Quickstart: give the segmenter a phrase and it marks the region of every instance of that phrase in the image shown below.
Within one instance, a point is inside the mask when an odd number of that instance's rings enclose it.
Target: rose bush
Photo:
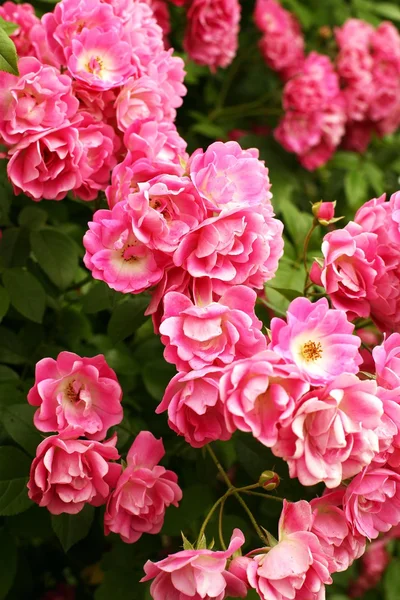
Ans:
[[[400,587],[400,207],[399,177],[400,123],[400,12],[395,2],[292,0],[66,0],[20,4],[6,0],[0,12],[0,600],[37,599],[248,600],[397,600]]]

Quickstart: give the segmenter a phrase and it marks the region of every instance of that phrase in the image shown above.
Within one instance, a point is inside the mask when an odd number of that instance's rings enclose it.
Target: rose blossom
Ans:
[[[92,271],[93,278],[105,281],[111,288],[124,293],[139,293],[159,282],[163,275],[163,269],[166,259],[160,252],[151,250],[137,239],[132,230],[131,218],[126,208],[126,202],[119,202],[110,210],[99,210],[94,213],[92,221],[88,223],[90,229],[84,234],[83,242],[86,252],[83,260],[86,267]]]
[[[378,345],[373,349],[372,354],[375,365],[378,385],[388,389],[396,389],[400,388],[400,333],[394,333],[385,338],[381,345]]]
[[[34,424],[41,431],[47,432],[54,431],[82,436],[97,440],[103,440],[109,428],[121,422],[123,415],[121,404],[122,392],[115,373],[107,364],[103,355],[99,355],[91,358],[81,357],[71,352],[61,352],[55,360],[51,358],[45,358],[36,363],[35,374],[35,383],[28,393],[28,401],[31,405],[39,407],[34,416]]]
[[[117,439],[116,435],[104,442],[75,439],[60,434],[45,438],[37,448],[36,456],[32,463],[28,485],[28,494],[30,499],[41,507],[45,507],[53,514],[57,515],[62,513],[75,514],[81,511],[86,503],[97,507],[105,503],[119,475],[121,465],[110,461],[118,460],[119,456],[116,446]]]
[[[23,193],[37,201],[42,199],[57,200],[63,199],[69,191],[79,188],[82,184],[87,171],[83,145],[79,138],[79,134],[77,128],[68,124],[59,127],[25,137],[10,151],[11,158],[7,166],[7,172],[16,194]]]
[[[250,357],[255,353],[265,349],[266,345],[265,336],[261,333],[262,323],[256,317],[254,310],[256,295],[254,291],[244,286],[234,286],[226,291],[217,302],[193,304],[187,296],[176,292],[168,292],[164,298],[164,315],[160,327],[161,341],[165,345],[164,356],[167,361],[175,365],[179,371],[186,371],[192,369],[201,369],[209,365],[223,366],[237,359]]]
[[[237,51],[239,27],[241,8],[238,0],[193,0],[187,13],[187,26],[184,41],[184,47],[190,58],[200,65],[206,65],[210,67],[211,71],[215,71],[218,67],[227,67],[233,60]]]
[[[185,74],[185,64],[181,57],[173,56],[173,49],[157,52],[147,67],[147,74],[154,80],[158,82],[162,103],[164,118],[169,121],[174,121],[176,117],[176,109],[182,105],[183,99],[187,92],[186,86],[184,84]]]
[[[388,541],[387,539],[380,539],[369,544],[363,557],[361,563],[362,567],[358,578],[350,584],[349,595],[352,598],[358,598],[363,597],[366,592],[376,586],[381,580],[386,567],[390,564],[391,556],[386,548]]]
[[[400,524],[400,474],[388,468],[381,468],[367,467],[351,481],[346,489],[343,504],[348,522],[352,524],[353,529],[369,539],[374,539],[382,532],[388,532],[394,526]]]
[[[164,274],[161,280],[151,291],[151,300],[145,312],[145,315],[151,315],[155,334],[159,333],[159,328],[164,312],[163,304],[165,296],[168,291],[173,292],[178,292],[190,297],[191,294],[189,288],[193,288],[194,281],[185,270],[174,266],[170,266],[165,269]]]
[[[149,431],[141,431],[136,438],[127,455],[127,465],[120,475],[114,490],[109,497],[104,520],[105,534],[112,532],[118,533],[125,543],[135,543],[144,533],[155,534],[159,533],[163,525],[166,508],[171,505],[177,506],[182,497],[182,492],[177,483],[177,474],[157,464],[165,454],[162,440],[157,440]]]
[[[39,19],[35,16],[35,12],[33,6],[27,3],[17,4],[10,1],[5,1],[0,7],[0,17],[6,21],[10,21],[18,26],[10,35],[10,37],[14,43],[19,57],[32,56],[33,52],[32,42],[30,36],[33,27],[39,23]]]
[[[313,522],[311,530],[318,538],[325,553],[329,561],[329,569],[331,573],[344,571],[348,569],[354,561],[362,556],[365,550],[366,542],[365,537],[356,532],[351,532],[351,526],[348,522],[342,507],[345,488],[339,488],[331,492],[324,493],[322,497],[313,499],[310,503],[313,513]]]
[[[329,571],[327,557],[316,535],[311,532],[313,518],[310,505],[304,500],[294,503],[290,503],[285,500],[279,523],[279,542],[266,553],[255,555],[253,559],[248,562],[247,571],[248,580],[252,588],[256,590],[262,600],[285,600],[292,598],[298,600],[322,600],[325,596],[324,585],[332,583]]]
[[[225,413],[228,429],[232,432],[237,429],[247,432],[251,432],[260,442],[269,447],[273,446],[277,441],[279,428],[286,424],[291,422],[296,403],[309,389],[309,384],[301,380],[300,375],[295,366],[285,365],[280,357],[269,349],[257,354],[250,358],[236,361],[225,369],[220,384],[221,398],[225,408]]]
[[[166,600],[170,598],[176,600],[185,600],[189,597],[193,600],[222,600],[228,597],[239,597],[244,598],[247,594],[247,589],[245,584],[233,574],[226,570],[227,566],[227,561],[245,542],[243,534],[239,529],[234,529],[229,546],[226,551],[212,551],[207,549],[193,550],[184,550],[171,555],[156,563],[147,561],[144,567],[146,575],[141,581],[148,581],[154,579],[150,588],[150,594],[154,600]]]
[[[121,131],[125,131],[133,123],[138,120],[148,120],[159,121],[163,120],[164,116],[161,93],[158,82],[152,78],[145,75],[137,79],[130,78],[122,88],[117,98],[115,103],[118,126]]]
[[[226,143],[216,142],[210,145],[204,153],[201,149],[196,150],[192,155],[189,162],[189,174],[194,184],[205,201],[207,208],[214,213],[225,210],[263,205],[270,207],[270,200],[272,195],[269,191],[271,187],[268,176],[268,171],[263,162],[258,159],[259,153],[257,149],[243,150],[237,142],[231,141]]]
[[[195,448],[199,448],[213,441],[220,440],[225,441],[231,438],[231,430],[227,429],[224,413],[224,407],[220,398],[219,387],[222,371],[219,367],[208,367],[203,369],[186,373],[181,372],[174,376],[167,386],[162,401],[156,410],[158,414],[168,410],[168,426],[179,435],[184,436],[186,442]]]
[[[270,348],[282,357],[285,362],[295,364],[304,378],[314,385],[321,385],[333,380],[337,376],[343,373],[358,373],[362,358],[358,350],[361,344],[360,337],[353,335],[354,325],[349,322],[344,311],[330,309],[326,298],[322,298],[313,304],[307,298],[299,297],[292,301],[287,311],[286,321],[279,318],[273,318],[271,322],[271,341]]]
[[[0,127],[0,134],[7,144],[12,145],[19,142],[28,135],[34,134],[65,125],[77,112],[79,103],[72,93],[72,81],[70,77],[60,74],[54,67],[43,65],[35,58],[23,58],[18,61],[19,77],[7,75],[6,82],[4,73],[0,73],[0,108],[1,112]]]
[[[136,237],[149,248],[162,251],[171,254],[176,250],[181,240],[204,220],[206,213],[202,200],[199,196],[196,189],[188,178],[169,175],[163,175],[154,178],[146,183],[139,184],[138,192],[129,194],[127,201],[127,209],[132,220],[132,230]]]
[[[175,265],[186,269],[192,277],[208,277],[212,280],[214,292],[221,295],[231,286],[243,284],[256,288],[261,288],[265,282],[274,277],[279,260],[283,252],[282,223],[273,217],[269,209],[260,208],[256,211],[251,208],[226,211],[222,212],[219,216],[208,218],[182,240],[174,254],[173,260]]]
[[[374,431],[382,425],[383,405],[377,394],[377,383],[372,380],[359,380],[355,375],[343,374],[330,383],[326,388],[319,388],[306,394],[297,404],[291,421],[278,431],[278,442],[273,448],[273,453],[287,461],[291,478],[296,476],[303,485],[313,485],[323,480],[328,488],[337,487],[343,479],[356,475],[365,466],[371,463],[379,449],[378,433]]]

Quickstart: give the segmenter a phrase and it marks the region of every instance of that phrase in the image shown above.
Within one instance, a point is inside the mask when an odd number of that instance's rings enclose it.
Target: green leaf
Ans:
[[[1,528],[0,533],[0,600],[4,600],[6,597],[13,583],[17,568],[17,549],[15,540],[7,530]]]
[[[400,584],[400,558],[393,558],[386,571],[383,578],[383,586],[385,593],[385,600],[398,600],[399,596]]]
[[[353,210],[357,210],[366,199],[367,193],[367,182],[365,174],[362,170],[354,170],[347,172],[344,178],[344,185],[346,197],[350,208]]]
[[[371,162],[364,165],[364,172],[368,180],[376,195],[379,196],[385,191],[384,185],[384,174],[382,170],[374,163]]]
[[[1,16],[0,18],[0,27],[9,37],[19,26],[19,25],[13,22],[4,20]]]
[[[18,76],[17,55],[15,46],[13,42],[7,34],[0,24],[0,71],[4,71]]]
[[[278,292],[288,300],[291,302],[292,301],[298,297],[302,296],[304,294],[303,293],[297,290],[288,289],[284,288],[279,288],[271,286],[267,289],[271,289],[277,292]]]
[[[65,234],[53,228],[48,228],[38,231],[33,231],[30,238],[31,242],[31,246],[35,256],[38,261],[40,266],[54,284],[61,289],[65,289],[73,282],[77,272],[78,266],[78,257],[75,243]]]
[[[290,7],[297,16],[304,29],[308,29],[313,23],[313,13],[307,8],[297,0],[286,0],[286,4]]]
[[[83,297],[82,302],[84,311],[88,314],[94,314],[104,310],[111,309],[112,305],[112,300],[114,292],[109,288],[105,282],[97,281],[92,283],[90,289]]]
[[[161,401],[167,386],[172,377],[176,374],[176,370],[174,366],[169,364],[164,360],[161,359],[146,363],[142,370],[142,378],[147,391],[156,400]]]
[[[8,383],[11,382],[15,382],[19,380],[19,377],[17,373],[12,369],[4,365],[0,365],[0,384]]]
[[[1,321],[3,317],[7,314],[10,303],[10,300],[9,295],[7,291],[4,287],[0,286],[0,321]]]
[[[27,206],[23,208],[18,217],[18,223],[22,226],[32,230],[34,229],[38,229],[44,225],[46,221],[48,216],[46,211],[36,206]]]
[[[27,492],[27,483],[29,478],[30,464],[29,458],[21,451],[17,448],[9,446],[2,446],[0,449],[0,516],[7,516],[14,515],[23,512],[32,506],[32,503],[28,497]]]
[[[206,122],[204,121],[196,124],[191,127],[191,131],[198,133],[206,137],[213,139],[226,139],[226,134],[223,128],[212,123]]]
[[[36,278],[29,272],[20,268],[14,268],[5,271],[3,275],[3,282],[9,294],[12,306],[25,317],[35,322],[40,323],[42,322],[46,301],[46,295],[42,286]]]
[[[360,155],[354,152],[346,151],[337,151],[333,157],[330,162],[330,167],[337,168],[347,170],[353,170],[358,168],[360,163]]]
[[[19,339],[14,332],[0,325],[0,362],[18,365],[26,362],[26,356],[24,352],[24,347]]]
[[[64,552],[68,552],[71,547],[87,536],[93,521],[94,515],[94,507],[86,504],[82,511],[75,515],[65,514],[54,516],[52,516],[52,524],[53,530],[58,538],[63,548]]]
[[[4,407],[2,411],[2,420],[4,427],[13,440],[19,444],[23,448],[33,457],[36,453],[37,446],[44,440],[33,424],[33,415],[35,411],[33,407],[23,404],[12,404],[14,405]]]
[[[129,298],[118,304],[115,308],[108,324],[108,334],[114,343],[115,344],[125,339],[134,333],[146,319],[144,314],[149,302],[149,298],[143,295],[138,295]]]
[[[392,3],[382,2],[372,2],[368,3],[369,5],[369,10],[370,10],[381,16],[389,19],[394,20],[400,21],[400,7]]]
[[[2,263],[6,268],[15,267],[21,267],[25,265],[30,252],[30,245],[28,231],[24,228],[11,227],[4,231],[0,243],[0,256]]]
[[[281,210],[286,228],[290,235],[293,242],[297,246],[298,251],[302,251],[305,238],[312,224],[313,218],[311,214],[311,208],[310,210],[310,214],[300,211],[293,202],[291,202],[285,199],[279,205],[280,210]]]

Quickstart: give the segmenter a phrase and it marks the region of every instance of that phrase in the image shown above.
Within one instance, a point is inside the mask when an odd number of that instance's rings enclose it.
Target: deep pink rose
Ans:
[[[35,16],[35,12],[33,6],[27,3],[16,4],[15,2],[7,1],[0,6],[0,17],[7,21],[17,24],[17,28],[10,35],[10,37],[14,43],[19,57],[28,57],[34,55],[34,51],[32,46],[31,33],[33,27],[39,23],[39,19]]]
[[[311,508],[307,501],[303,500],[295,503],[284,502],[283,509],[279,523],[279,542],[266,553],[256,555],[248,564],[247,569],[248,580],[252,588],[256,590],[262,600],[286,600],[290,598],[298,600],[322,600],[326,597],[324,585],[332,583],[329,570],[328,560],[322,547],[317,537],[311,530],[313,520]]]
[[[184,41],[184,47],[190,58],[201,65],[208,65],[213,72],[218,67],[227,67],[233,60],[237,52],[239,27],[241,8],[238,0],[193,0],[187,13],[187,26]]]
[[[126,202],[118,202],[112,210],[99,210],[94,213],[92,221],[88,223],[89,229],[85,234],[83,241],[86,252],[84,259],[85,266],[92,271],[93,278],[105,281],[111,288],[124,293],[139,293],[158,283],[162,279],[166,257],[160,252],[151,250],[137,239],[132,230],[131,218],[126,208]]]
[[[87,437],[96,440],[104,439],[109,428],[121,422],[123,415],[121,404],[122,392],[115,373],[107,364],[103,355],[99,355],[91,358],[81,357],[71,352],[61,352],[55,360],[51,358],[45,358],[36,363],[35,376],[35,383],[28,394],[28,401],[31,405],[39,407],[34,416],[34,424],[40,431],[49,432],[53,431]]]
[[[62,513],[75,514],[81,511],[86,504],[99,506],[105,503],[118,478],[121,469],[121,465],[111,461],[119,460],[119,455],[116,446],[117,439],[116,435],[104,442],[75,439],[71,439],[67,436],[57,435],[48,437],[38,446],[35,458],[32,463],[28,485],[28,494],[31,500],[40,506],[45,507],[53,514],[57,515]]]
[[[149,431],[141,431],[136,438],[127,455],[127,465],[121,473],[114,490],[109,497],[104,520],[105,532],[106,536],[111,532],[118,533],[125,543],[135,543],[144,533],[155,534],[159,533],[163,525],[166,508],[171,505],[177,506],[182,497],[182,492],[177,483],[177,474],[158,465],[165,453],[162,440],[157,440]]]
[[[361,344],[361,340],[357,335],[353,335],[354,325],[349,322],[344,311],[330,309],[327,299],[323,298],[314,303],[303,297],[299,297],[292,301],[287,310],[286,321],[279,318],[273,318],[270,325],[271,333],[271,341],[270,348],[282,357],[285,362],[295,364],[305,379],[314,385],[323,385],[343,373],[358,373],[362,359],[358,350]]]
[[[145,313],[147,315],[151,315],[155,333],[159,333],[159,328],[164,312],[163,304],[165,296],[169,291],[181,293],[189,297],[190,297],[190,293],[189,288],[191,288],[192,279],[186,270],[171,265],[165,269],[163,276],[159,283],[153,288],[151,293],[152,297],[148,307]]]
[[[192,155],[189,162],[189,174],[195,186],[204,200],[207,207],[214,215],[222,210],[229,210],[233,208],[242,208],[263,205],[269,207],[272,195],[269,191],[271,187],[268,176],[268,171],[263,162],[259,160],[259,153],[257,149],[251,149],[243,150],[237,142],[231,141],[226,143],[216,142],[210,145],[204,153],[201,149],[196,150]]]
[[[381,345],[375,347],[372,352],[375,365],[378,385],[388,389],[396,389],[400,388],[400,333],[394,333],[386,338]]]
[[[171,429],[183,437],[192,447],[199,448],[210,442],[218,440],[227,441],[231,436],[232,429],[228,430],[224,414],[224,406],[220,398],[219,386],[222,373],[221,369],[217,367],[209,367],[201,370],[178,373],[170,382],[167,387],[162,401],[155,412],[160,413],[168,410],[168,423]]]
[[[301,380],[299,372],[296,367],[284,364],[281,358],[269,349],[257,354],[250,358],[237,361],[225,369],[220,384],[221,399],[225,407],[225,412],[228,429],[233,432],[237,429],[247,432],[251,432],[260,442],[269,447],[273,446],[277,441],[279,428],[291,422],[296,403],[309,389],[309,384]]]
[[[400,524],[400,475],[395,471],[389,468],[381,468],[367,467],[350,482],[346,490],[343,502],[344,508],[348,522],[352,524],[353,529],[369,539],[374,539],[382,532],[388,532],[394,526]]]
[[[273,452],[288,462],[290,477],[297,477],[303,485],[314,485],[323,480],[328,488],[337,487],[343,480],[360,472],[363,467],[371,463],[379,449],[379,438],[377,429],[382,426],[383,404],[377,394],[377,383],[372,380],[360,380],[354,375],[342,374],[325,388],[318,388],[305,395],[297,405],[291,421],[278,431],[278,442],[273,448]]]
[[[175,292],[168,292],[164,298],[164,315],[160,326],[161,340],[166,347],[164,353],[165,359],[175,365],[179,371],[198,370],[210,365],[223,366],[230,363],[236,359],[246,358],[266,348],[266,340],[261,331],[262,323],[255,317],[254,308],[257,294],[246,286],[233,286],[224,293],[218,302],[194,304],[186,295]]]
[[[147,581],[154,579],[150,588],[150,594],[154,600],[186,600],[189,596],[191,600],[222,600],[229,597],[235,597],[245,598],[247,594],[247,589],[245,584],[233,574],[227,570],[227,561],[245,542],[243,534],[239,529],[234,529],[228,549],[224,551],[212,551],[207,549],[193,550],[184,550],[169,556],[165,559],[155,563],[148,560],[144,567],[146,575],[141,581]]]
[[[207,219],[183,239],[175,252],[173,259],[175,265],[185,268],[192,277],[209,277],[213,283],[213,288],[216,293],[222,295],[230,286],[243,284],[256,288],[261,288],[265,282],[273,278],[277,269],[279,260],[283,253],[282,222],[272,217],[269,209],[258,207],[258,211],[251,208],[225,211],[218,216]]]
[[[363,597],[366,592],[374,587],[381,581],[384,571],[391,561],[391,555],[386,548],[388,541],[387,539],[380,539],[369,544],[363,557],[361,563],[362,566],[358,578],[350,584],[349,595],[352,598],[358,598]]]

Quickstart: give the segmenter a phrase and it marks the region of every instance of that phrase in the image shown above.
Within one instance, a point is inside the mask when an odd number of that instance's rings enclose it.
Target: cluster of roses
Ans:
[[[123,143],[124,135],[131,139],[140,134],[143,122],[151,123],[156,136],[174,139],[183,150],[186,146],[177,133],[173,122],[185,92],[183,61],[164,49],[162,33],[148,4],[141,0],[124,0],[118,3],[99,0],[62,0],[51,13],[45,14],[40,21],[34,15],[32,7],[6,2],[0,9],[0,16],[19,25],[13,36],[19,55],[19,76],[1,72],[0,77],[0,139],[9,152],[8,174],[16,193],[23,192],[35,200],[46,199],[61,200],[70,191],[83,200],[93,200],[109,183],[112,169],[125,158],[129,144]]]
[[[285,113],[275,133],[276,139],[289,151],[297,154],[302,165],[307,169],[312,170],[326,163],[341,143],[345,148],[361,152],[365,151],[373,133],[382,136],[396,131],[400,124],[400,35],[391,22],[383,22],[376,29],[362,20],[350,19],[334,32],[339,51],[334,65],[328,57],[312,52],[307,58],[304,53],[304,43],[297,20],[275,0],[257,0],[254,21],[263,34],[260,47],[268,65],[279,73],[285,81],[283,96],[283,106]]]
[[[162,440],[156,440],[150,432],[143,431],[137,436],[128,453],[125,468],[117,461],[120,457],[116,447],[117,434],[105,441],[109,428],[120,423],[123,416],[121,404],[122,392],[115,373],[107,364],[102,354],[88,359],[69,352],[61,352],[56,360],[48,358],[43,359],[36,364],[35,383],[28,395],[28,403],[38,407],[34,417],[35,426],[42,432],[58,432],[43,440],[37,449],[36,456],[32,464],[28,485],[29,497],[40,506],[45,507],[55,516],[62,513],[77,514],[87,505],[98,506],[107,504],[104,519],[105,534],[117,532],[126,543],[136,542],[144,532],[156,535],[161,529],[164,521],[165,508],[172,504],[177,506],[182,497],[176,474],[157,464],[165,454]]]

